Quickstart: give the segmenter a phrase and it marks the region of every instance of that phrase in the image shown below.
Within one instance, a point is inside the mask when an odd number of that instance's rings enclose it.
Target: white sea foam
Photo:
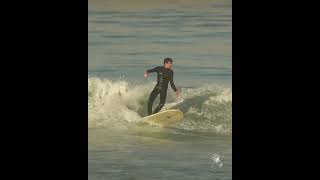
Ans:
[[[89,128],[100,127],[124,128],[129,126],[129,124],[135,123],[141,121],[141,118],[146,115],[148,97],[155,84],[151,83],[137,85],[131,84],[125,80],[112,81],[107,79],[103,79],[92,77],[88,78],[88,92],[89,120],[88,122]],[[183,88],[181,95],[183,101],[178,104],[178,108],[184,113],[184,118],[181,123],[177,124],[176,127],[181,129],[199,131],[208,131],[222,133],[231,133],[232,99],[232,93],[230,89],[225,88],[214,85],[207,84],[197,88]],[[176,100],[174,92],[168,88],[167,105],[174,104]],[[155,100],[154,107],[159,103],[158,99]]]

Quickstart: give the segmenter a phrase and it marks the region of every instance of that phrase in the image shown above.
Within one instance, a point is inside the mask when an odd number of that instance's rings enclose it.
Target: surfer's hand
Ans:
[[[145,79],[148,75],[148,72],[145,72],[144,75]]]

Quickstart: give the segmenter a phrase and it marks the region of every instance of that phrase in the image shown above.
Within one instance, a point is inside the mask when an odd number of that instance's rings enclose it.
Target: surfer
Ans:
[[[148,115],[154,114],[160,111],[161,109],[164,105],[166,100],[167,94],[168,82],[169,84],[169,81],[172,88],[176,93],[177,98],[179,95],[179,90],[177,90],[173,81],[173,75],[172,66],[173,60],[170,58],[165,58],[164,61],[164,66],[158,66],[152,69],[145,71],[144,76],[144,77],[148,77],[149,73],[157,72],[157,83],[155,87],[151,93],[149,97],[148,104]],[[160,93],[160,102],[159,104],[152,113],[152,106],[155,99]]]

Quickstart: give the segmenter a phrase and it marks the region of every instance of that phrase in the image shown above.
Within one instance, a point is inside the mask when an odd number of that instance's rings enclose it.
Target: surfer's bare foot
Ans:
[[[176,96],[178,99],[180,95],[180,91],[178,89],[176,92]]]
[[[145,79],[148,75],[148,72],[145,72],[144,75]]]

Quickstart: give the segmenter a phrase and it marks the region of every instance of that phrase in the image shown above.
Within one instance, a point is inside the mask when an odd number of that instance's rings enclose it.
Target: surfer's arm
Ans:
[[[177,89],[173,81],[173,70],[171,76],[170,80],[170,84],[172,88],[174,91],[175,92],[177,92]]]
[[[158,72],[158,67],[154,67],[156,68],[150,69],[146,71],[147,73]]]
[[[154,67],[156,68],[150,69],[145,71],[144,76],[145,77],[147,77],[149,73],[156,72],[160,71],[158,69],[158,67]]]

